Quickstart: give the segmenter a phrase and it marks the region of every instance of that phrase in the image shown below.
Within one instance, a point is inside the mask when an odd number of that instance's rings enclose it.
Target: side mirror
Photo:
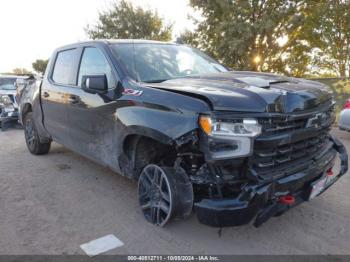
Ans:
[[[106,93],[108,89],[108,84],[106,75],[83,75],[82,78],[81,86],[83,90],[89,93]]]

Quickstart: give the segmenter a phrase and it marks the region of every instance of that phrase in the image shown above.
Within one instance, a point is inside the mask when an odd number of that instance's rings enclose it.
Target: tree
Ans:
[[[172,24],[164,25],[163,21],[156,11],[145,10],[140,7],[135,7],[129,2],[125,0],[113,2],[111,9],[100,13],[99,15],[99,19],[96,25],[91,26],[87,25],[86,31],[89,37],[93,39],[135,39],[145,39],[169,41],[171,39],[172,31]]]
[[[300,75],[307,71],[307,66],[310,60],[309,52],[309,48],[305,42],[300,37],[302,32],[301,29],[305,19],[303,11],[305,7],[305,1],[291,0],[191,0],[190,3],[196,10],[200,11],[204,19],[197,23],[196,36],[195,41],[190,38],[192,42],[197,41],[199,47],[213,56],[228,66],[237,69],[250,70],[269,71],[290,74],[296,73]],[[297,54],[301,61],[296,63],[294,54]]]
[[[48,63],[48,60],[38,59],[36,61],[32,63],[32,66],[34,70],[35,71],[39,74],[44,74]]]
[[[14,69],[13,70],[13,74],[20,75],[31,74],[32,72],[24,68],[16,68]]]
[[[318,67],[329,72],[334,72],[340,77],[350,76],[350,0],[322,0],[320,1],[311,1],[314,3],[310,7],[309,15],[307,19],[304,31],[306,38],[314,50],[313,64]]]
[[[199,43],[198,34],[196,32],[188,31],[190,30],[185,30],[185,31],[181,33],[180,37],[178,38],[179,42],[189,45],[193,47],[199,47]]]

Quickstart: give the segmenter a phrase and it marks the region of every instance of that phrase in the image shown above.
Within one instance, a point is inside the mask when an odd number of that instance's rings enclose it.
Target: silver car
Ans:
[[[340,112],[339,121],[339,128],[342,130],[350,131],[350,99],[348,99],[345,103],[343,110]]]
[[[25,78],[23,76],[5,75],[0,75],[0,122],[1,130],[5,130],[8,122],[17,122],[18,118],[18,105],[16,99],[16,83],[17,79],[21,78]]]

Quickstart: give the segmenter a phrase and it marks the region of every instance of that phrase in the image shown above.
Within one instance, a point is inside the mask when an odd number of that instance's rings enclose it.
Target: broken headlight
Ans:
[[[199,120],[199,124],[201,128],[208,136],[208,143],[209,147],[208,150],[212,159],[221,159],[239,157],[247,156],[252,153],[253,141],[254,137],[260,135],[262,130],[260,125],[256,119],[237,119],[230,121],[223,121],[214,119],[209,116],[200,116]]]

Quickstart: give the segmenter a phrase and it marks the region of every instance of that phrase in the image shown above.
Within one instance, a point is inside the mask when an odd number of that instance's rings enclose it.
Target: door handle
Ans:
[[[44,98],[48,98],[50,96],[48,92],[44,92],[43,95]]]

